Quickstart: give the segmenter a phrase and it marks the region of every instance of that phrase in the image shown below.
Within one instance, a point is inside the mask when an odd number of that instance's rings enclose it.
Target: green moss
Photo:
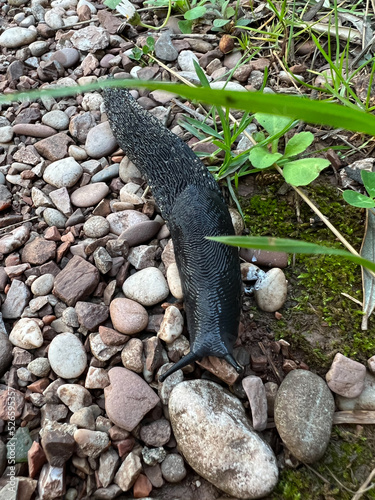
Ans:
[[[285,469],[281,472],[279,483],[271,496],[272,500],[300,500],[305,499],[314,500],[327,499],[350,500],[354,494],[350,492],[357,490],[375,465],[374,452],[371,446],[371,441],[340,426],[334,428],[331,441],[323,458],[311,467],[326,481],[322,479],[309,468],[302,465],[297,469]],[[362,498],[367,499],[375,499],[375,489],[367,492]]]
[[[316,369],[326,369],[331,361],[334,354],[339,351],[345,355],[362,362],[375,353],[374,318],[370,319],[370,330],[366,332],[361,331],[362,310],[358,305],[341,294],[345,293],[362,302],[361,274],[360,267],[348,261],[334,256],[320,255],[296,255],[295,262],[290,255],[290,266],[284,271],[291,286],[287,302],[283,310],[284,322],[270,320],[270,325],[278,337],[282,337],[291,342],[294,349],[302,350],[305,356],[303,360]],[[245,222],[251,235],[266,235],[299,239],[337,248],[343,248],[341,244],[327,227],[322,224],[311,226],[310,220],[314,215],[309,207],[292,192],[282,196],[276,195],[281,183],[277,183],[267,187],[249,199],[241,199],[241,205],[245,215]],[[312,186],[308,186],[303,189],[330,221],[356,249],[360,248],[364,230],[364,215],[362,211],[345,203],[340,192],[328,182],[326,178],[322,178]],[[297,200],[302,223],[298,222],[296,212]]]

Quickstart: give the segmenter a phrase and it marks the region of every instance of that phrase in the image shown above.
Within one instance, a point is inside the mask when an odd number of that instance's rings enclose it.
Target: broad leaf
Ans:
[[[300,132],[302,133],[295,134],[288,142],[285,149],[284,157],[296,156],[296,155],[300,154],[305,151],[312,142],[313,142],[314,138],[313,134],[310,132]]]
[[[225,11],[225,16],[228,18],[232,18],[230,17],[234,16],[235,12],[236,12],[234,8],[232,7],[227,7],[227,9]]]
[[[192,21],[188,21],[186,20],[184,21],[182,20],[178,22],[178,26],[182,33],[183,34],[191,34],[192,32],[192,28],[193,24]]]
[[[307,185],[317,178],[322,170],[329,166],[330,162],[327,160],[319,158],[306,158],[290,162],[284,165],[283,172],[284,177],[286,181],[290,184],[294,186],[302,186]]]
[[[152,36],[148,36],[150,37],[147,37],[146,42],[147,46],[149,47],[151,51],[153,51],[155,46],[155,40]]]
[[[230,20],[222,19],[215,19],[213,22],[213,26],[216,27],[221,27],[225,25],[230,22]]]
[[[306,254],[320,254],[335,255],[343,257],[374,272],[375,272],[375,263],[371,261],[350,253],[344,250],[335,248],[331,248],[312,243],[289,239],[258,236],[253,237],[245,236],[221,236],[219,237],[206,237],[207,239],[218,242],[237,247],[246,248],[258,249],[271,251]]]
[[[250,150],[249,157],[250,161],[254,167],[260,169],[264,169],[269,167],[279,160],[283,155],[279,153],[270,153],[267,148],[259,147],[254,147]]]
[[[287,117],[282,117],[275,115],[260,113],[256,113],[255,118],[258,122],[271,136],[276,134],[292,123],[293,120]]]
[[[122,0],[105,0],[103,3],[111,9],[116,9],[116,7],[120,4]]]
[[[370,172],[366,170],[361,170],[361,177],[363,181],[365,187],[370,197],[374,198],[375,196],[375,172]]]
[[[375,278],[366,269],[362,268],[362,277],[363,299],[363,311],[364,315],[362,319],[362,330],[367,330],[367,326],[369,317],[372,313],[375,307]],[[360,253],[362,257],[375,262],[375,216],[371,211],[367,210],[366,217],[366,223],[365,234]]]
[[[187,20],[193,20],[201,18],[207,11],[206,7],[202,6],[198,6],[188,11],[184,14],[184,18]]]
[[[375,206],[375,201],[371,198],[355,191],[349,190],[345,190],[343,193],[343,197],[346,202],[353,206],[361,208],[374,208]]]

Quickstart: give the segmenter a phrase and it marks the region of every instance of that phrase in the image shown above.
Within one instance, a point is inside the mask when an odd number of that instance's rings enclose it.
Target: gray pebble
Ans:
[[[93,176],[91,180],[92,183],[101,182],[106,182],[114,178],[119,176],[119,165],[120,164],[116,163],[100,171]]]
[[[43,212],[43,216],[46,223],[51,227],[51,226],[55,226],[58,228],[65,228],[66,219],[63,214],[61,214],[58,210],[51,208],[46,208]]]
[[[99,238],[108,234],[110,229],[109,222],[104,217],[100,216],[93,216],[88,219],[85,223],[83,227],[86,237]]]
[[[167,455],[161,465],[162,474],[165,480],[171,483],[175,483],[179,482],[184,479],[187,473],[182,456],[178,454],[175,453]]]

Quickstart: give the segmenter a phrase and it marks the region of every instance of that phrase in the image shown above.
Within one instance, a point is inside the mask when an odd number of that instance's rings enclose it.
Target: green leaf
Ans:
[[[279,153],[270,153],[267,148],[259,147],[253,147],[250,151],[249,155],[249,159],[254,167],[260,169],[264,169],[269,167],[279,160],[283,155]]]
[[[276,134],[287,126],[292,123],[291,119],[287,117],[282,117],[275,115],[260,113],[256,113],[255,118],[262,127],[267,131],[269,135],[274,135]]]
[[[245,236],[222,236],[218,237],[207,237],[207,239],[236,247],[258,249],[272,251],[280,251],[289,253],[312,254],[320,254],[335,255],[343,257],[374,272],[375,272],[375,263],[363,258],[350,253],[344,250],[335,248],[330,248],[316,244],[307,242],[289,239],[278,238],[257,236],[253,237]]]
[[[155,40],[152,36],[148,36],[150,37],[147,37],[146,42],[147,45],[151,51],[153,51],[155,46]]]
[[[361,170],[361,177],[367,192],[368,192],[369,196],[373,198],[375,197],[375,172],[370,172],[365,170]]]
[[[330,102],[314,101],[304,97],[275,94],[264,94],[260,92],[247,92],[229,91],[201,88],[194,88],[184,85],[157,81],[125,80],[106,80],[86,85],[60,88],[34,90],[25,92],[18,92],[0,95],[0,104],[24,100],[34,100],[45,96],[60,97],[75,95],[79,93],[91,92],[106,87],[147,88],[151,90],[164,90],[182,96],[187,99],[195,100],[217,106],[253,112],[261,112],[265,109],[272,110],[273,115],[288,116],[294,119],[302,120],[308,123],[327,125],[334,127],[344,128],[352,131],[375,135],[375,116],[358,109],[349,109],[344,106]],[[180,23],[189,21],[180,21]]]
[[[242,19],[237,20],[235,28],[236,27],[242,27],[247,26],[252,23],[251,19],[242,18]]]
[[[284,157],[295,156],[305,151],[312,142],[313,142],[314,138],[313,134],[310,132],[300,132],[302,133],[295,134],[288,142],[285,149]]]
[[[148,54],[150,52],[150,48],[147,44],[143,46],[142,49],[143,54]]]
[[[361,208],[374,208],[375,206],[375,201],[371,198],[367,196],[361,194],[355,191],[349,190],[345,190],[343,193],[343,197],[346,202],[353,206]]]
[[[319,173],[324,169],[330,165],[330,162],[327,160],[319,158],[306,158],[290,162],[284,165],[283,172],[284,177],[286,181],[290,184],[294,186],[302,186],[307,185],[319,176]]]
[[[198,7],[196,7],[188,11],[184,14],[184,18],[187,20],[193,20],[201,18],[207,11],[206,7],[202,6]]]
[[[232,7],[228,7],[225,12],[225,15],[227,18],[231,18],[235,13],[236,12],[234,8]]]
[[[221,27],[227,24],[228,22],[229,24],[229,20],[221,19],[215,19],[213,22],[213,26],[216,27]]]
[[[195,71],[199,79],[201,84],[204,87],[208,87],[209,89],[209,82],[203,70],[197,61],[193,59],[193,63],[194,65]]]
[[[142,51],[139,47],[135,46],[132,50],[132,54],[129,55],[130,58],[138,61],[140,60],[143,54],[143,49]]]
[[[111,9],[116,9],[116,7],[120,4],[122,0],[106,0],[102,3]]]
[[[182,34],[191,34],[192,32],[192,28],[193,24],[192,21],[186,21],[188,20],[182,21],[178,21],[178,25],[180,30],[181,30]]]

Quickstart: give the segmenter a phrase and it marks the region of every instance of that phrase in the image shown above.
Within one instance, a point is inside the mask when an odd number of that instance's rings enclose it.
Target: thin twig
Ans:
[[[309,465],[305,463],[304,462],[304,466],[307,468],[321,479],[324,483],[329,484],[330,484],[330,481],[329,481],[323,476],[312,467]]]
[[[262,342],[258,342],[258,344],[264,355],[266,356],[267,360],[271,367],[273,372],[279,383],[280,385],[282,381],[282,378],[277,369],[271,358],[268,353],[263,343]]]
[[[375,485],[375,484],[372,484],[370,489],[369,484],[371,481],[375,476],[375,468],[374,468],[364,482],[359,489],[355,494],[352,499],[353,500],[359,500],[365,492],[374,487]]]
[[[40,216],[36,216],[29,218],[30,219],[19,221],[21,222],[15,223],[13,224],[0,229],[0,232],[7,232],[10,228],[15,227],[16,227],[32,220],[38,219],[39,217]]]

